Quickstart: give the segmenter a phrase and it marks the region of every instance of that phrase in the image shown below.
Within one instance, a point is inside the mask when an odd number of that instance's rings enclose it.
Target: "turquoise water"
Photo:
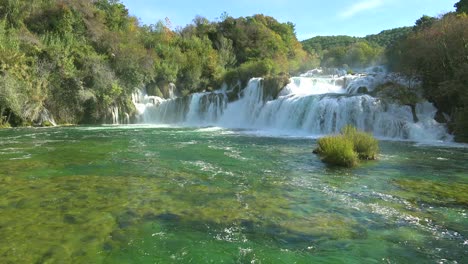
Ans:
[[[424,146],[409,142],[382,141],[380,161],[365,163],[354,169],[340,169],[326,166],[312,152],[316,143],[314,139],[260,137],[242,131],[134,126],[130,127],[99,127],[0,129],[0,263],[468,263],[468,149],[461,147]]]

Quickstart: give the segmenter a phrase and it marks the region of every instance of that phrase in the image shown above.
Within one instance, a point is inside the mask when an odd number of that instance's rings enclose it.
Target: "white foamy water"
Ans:
[[[376,137],[403,140],[412,140],[420,142],[432,142],[451,141],[451,136],[447,134],[445,126],[436,122],[433,117],[437,111],[433,105],[427,102],[418,104],[416,110],[419,122],[415,123],[409,106],[403,106],[386,102],[366,94],[359,94],[359,87],[365,87],[369,90],[393,77],[375,75],[303,77],[292,77],[290,83],[280,91],[278,98],[272,100],[270,95],[265,93],[262,78],[254,78],[250,80],[246,88],[239,94],[240,100],[229,102],[228,97],[224,90],[211,93],[198,93],[182,98],[164,99],[139,93],[134,95],[134,102],[138,111],[138,122],[146,124],[163,124],[196,127],[217,127],[233,129],[244,129],[286,136],[318,136],[328,134],[337,133],[346,125],[351,124],[362,130],[373,133]]]

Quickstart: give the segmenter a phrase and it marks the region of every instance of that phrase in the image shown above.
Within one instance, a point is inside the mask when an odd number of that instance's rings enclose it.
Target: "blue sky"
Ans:
[[[341,35],[362,36],[378,33],[383,30],[404,26],[412,26],[417,19],[424,15],[436,16],[454,10],[453,5],[459,0],[358,0],[354,1],[336,0],[321,1],[315,0],[242,0],[227,1],[223,0],[197,0],[193,1],[167,0],[121,0],[129,10],[130,14],[139,18],[143,24],[154,24],[159,20],[163,20],[168,16],[174,28],[178,26],[183,27],[191,22],[196,15],[204,16],[211,21],[216,20],[223,12],[227,12],[231,17],[249,16],[260,13],[274,17],[281,22],[293,22],[296,26],[296,33],[300,40],[319,35]]]

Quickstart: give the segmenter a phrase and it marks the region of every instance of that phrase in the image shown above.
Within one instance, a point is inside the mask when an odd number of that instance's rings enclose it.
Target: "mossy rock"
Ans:
[[[361,94],[365,94],[369,93],[369,91],[367,87],[363,86],[362,86],[357,89],[357,93]]]
[[[41,124],[41,127],[53,127],[54,126],[50,121],[46,120],[47,121],[43,121]]]
[[[238,100],[240,97],[240,93],[242,89],[240,83],[238,83],[233,86],[232,87],[232,91],[231,91],[227,93],[228,101],[228,102],[232,102]]]
[[[323,237],[325,236],[334,239],[346,239],[361,238],[367,236],[365,229],[360,228],[357,222],[353,219],[326,213],[319,213],[290,222],[290,221],[281,223],[281,226],[289,231],[288,233],[294,233],[306,235],[314,237]]]
[[[285,73],[273,76],[268,76],[263,79],[263,90],[264,100],[272,99],[276,99],[278,96],[280,92],[290,81],[290,77],[287,73],[286,75]]]
[[[420,87],[409,87],[396,83],[390,81],[383,84],[377,86],[370,94],[373,96],[382,98],[390,101],[395,102],[401,105],[414,105],[422,100],[419,95],[419,91]]]

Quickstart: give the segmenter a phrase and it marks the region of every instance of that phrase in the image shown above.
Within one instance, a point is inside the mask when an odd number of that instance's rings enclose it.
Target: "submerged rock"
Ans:
[[[64,222],[70,224],[77,224],[78,222],[75,216],[69,214],[65,214],[63,218]]]
[[[178,221],[182,218],[179,215],[171,213],[162,213],[164,214],[159,214],[157,217],[157,219],[164,221],[169,221],[171,222]]]
[[[461,206],[467,208],[468,206],[468,184],[435,182],[426,180],[396,180],[392,182],[399,187],[410,192],[413,195],[410,200],[417,203],[422,203],[453,207]]]

